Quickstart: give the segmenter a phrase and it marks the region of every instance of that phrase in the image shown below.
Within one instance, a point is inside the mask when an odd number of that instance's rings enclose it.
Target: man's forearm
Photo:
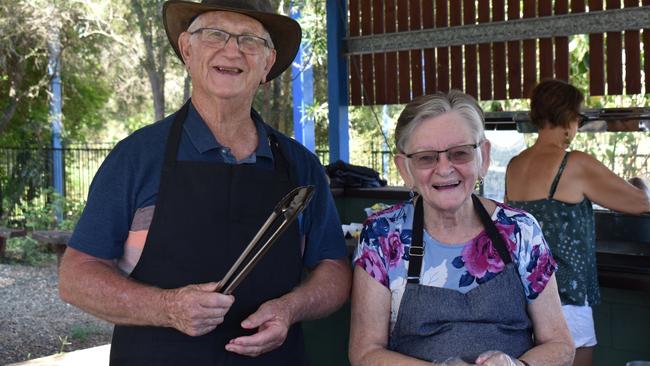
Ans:
[[[64,257],[59,276],[59,287],[60,295],[63,300],[107,321],[117,324],[165,326],[170,325],[163,310],[164,304],[164,290],[140,284],[125,277],[113,266],[107,261],[89,260],[78,252],[68,249]]]
[[[307,279],[298,287],[286,295],[281,298],[291,310],[292,317],[291,324],[302,321],[320,318],[328,315],[336,310],[349,298],[351,285],[351,270],[349,262],[345,259],[340,259],[336,260],[323,260],[311,271]]]

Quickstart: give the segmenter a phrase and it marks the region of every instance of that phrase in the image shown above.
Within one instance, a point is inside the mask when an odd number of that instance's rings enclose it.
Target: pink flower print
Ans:
[[[508,225],[496,222],[495,224],[499,233],[503,239],[507,247],[509,253],[512,253],[516,248],[516,243],[513,241],[511,239],[515,230],[515,225]]]
[[[463,261],[468,272],[473,276],[479,278],[485,277],[486,271],[493,273],[498,273],[502,271],[505,266],[498,253],[493,246],[491,241],[485,232],[483,232],[470,244],[465,246],[462,251],[461,254]]]
[[[395,267],[404,253],[404,248],[402,243],[398,232],[393,231],[389,233],[387,237],[380,237],[379,239],[382,252],[388,263],[389,268]]]
[[[388,278],[385,266],[381,258],[378,253],[374,250],[364,247],[362,254],[354,263],[362,268],[376,280],[388,288]]]
[[[532,273],[527,277],[527,280],[530,281],[530,289],[539,295],[544,289],[554,271],[555,271],[556,265],[553,260],[548,251],[543,251],[545,252],[540,253],[537,259],[537,264],[534,268]]]
[[[398,203],[381,211],[376,212],[367,217],[365,221],[362,223],[365,225],[372,220],[373,220],[381,216],[384,216],[395,211],[402,209],[405,204],[403,203]]]

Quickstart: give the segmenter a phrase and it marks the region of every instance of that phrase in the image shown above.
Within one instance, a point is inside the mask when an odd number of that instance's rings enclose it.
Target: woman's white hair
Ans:
[[[479,142],[485,139],[484,124],[484,112],[473,97],[458,90],[452,89],[448,93],[438,92],[434,94],[420,96],[408,103],[405,108],[399,116],[395,132],[395,141],[398,152],[405,153],[405,148],[414,130],[422,121],[442,115],[449,112],[457,112],[470,129],[475,138],[475,142]]]

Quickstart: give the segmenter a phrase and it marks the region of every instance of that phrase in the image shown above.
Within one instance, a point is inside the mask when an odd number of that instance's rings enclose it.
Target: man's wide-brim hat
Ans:
[[[204,0],[200,3],[187,1],[169,0],[163,4],[163,23],[169,40],[177,56],[182,60],[178,44],[178,39],[181,33],[187,30],[191,22],[202,13],[213,11],[226,11],[239,13],[255,19],[261,23],[270,35],[276,50],[276,60],[266,79],[270,80],[281,74],[286,68],[290,66],[296,55],[300,45],[302,32],[299,24],[289,17],[278,14],[274,11],[268,0]]]

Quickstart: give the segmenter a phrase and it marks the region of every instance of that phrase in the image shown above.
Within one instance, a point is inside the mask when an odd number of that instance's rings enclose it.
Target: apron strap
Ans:
[[[481,221],[493,245],[498,252],[503,262],[507,265],[512,261],[509,253],[507,247],[503,238],[496,227],[490,216],[484,207],[477,195],[472,194],[472,198],[475,210],[478,214]]]
[[[407,282],[417,284],[419,283],[423,254],[424,256],[423,231],[423,198],[418,196],[414,198],[415,204],[415,209],[412,228],[412,241],[409,250],[409,258]]]
[[[188,113],[191,101],[191,99],[189,99],[175,115],[166,143],[165,154],[160,178],[159,189],[159,196],[163,193],[166,185],[167,179],[172,173],[177,159],[178,151],[182,133],[182,128]]]
[[[267,130],[267,140],[270,147],[273,155],[274,165],[274,169],[279,172],[282,172],[287,175],[292,183],[297,186],[297,180],[283,151],[278,140],[277,136],[271,131]]]
[[[409,257],[407,283],[419,284],[422,263],[422,259],[424,254],[423,231],[423,201],[421,197],[415,197],[415,209],[412,228],[412,241],[409,250]],[[472,194],[472,199],[474,207],[485,229],[487,234],[502,260],[507,266],[512,260],[504,240],[490,216],[476,195]]]

